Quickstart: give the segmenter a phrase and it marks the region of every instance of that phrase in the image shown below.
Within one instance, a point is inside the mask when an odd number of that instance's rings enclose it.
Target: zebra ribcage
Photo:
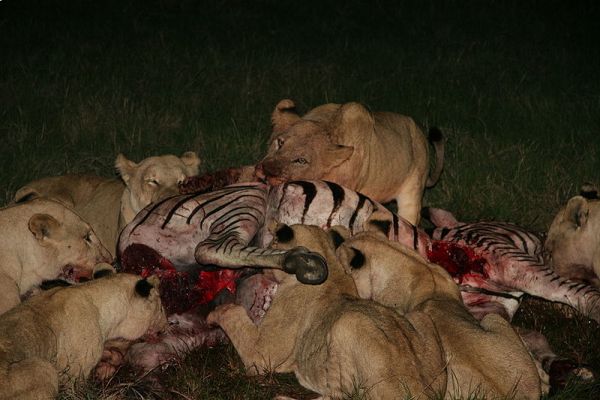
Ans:
[[[344,188],[334,183],[323,181],[295,181],[279,185],[271,188],[268,199],[267,205],[266,228],[273,221],[290,225],[295,224],[317,225],[325,230],[337,225],[345,226],[353,233],[363,231],[366,223],[375,209],[384,208],[362,194]],[[268,246],[272,240],[272,236],[268,229],[262,229],[258,239],[259,246]]]
[[[424,257],[430,241],[426,233],[390,211],[382,205],[361,194],[328,181],[293,181],[271,188],[267,205],[266,225],[274,221],[290,225],[295,224],[305,224],[318,226],[326,230],[337,225],[348,228],[352,234],[370,229],[369,224],[375,222],[380,224],[379,228],[384,230],[389,239],[403,244],[418,251]],[[272,240],[272,235],[264,228],[259,234],[257,243],[261,246],[268,246]]]
[[[195,194],[176,196],[162,201],[146,208],[127,226],[121,235],[119,248],[124,249],[132,243],[148,246],[169,260],[177,267],[188,267],[192,265],[217,263],[223,266],[229,266],[230,260],[248,256],[251,260],[253,256],[283,254],[283,251],[252,248],[248,244],[264,224],[266,205],[267,187],[261,184],[231,186],[218,191],[205,194]],[[199,243],[203,244],[198,248]]]

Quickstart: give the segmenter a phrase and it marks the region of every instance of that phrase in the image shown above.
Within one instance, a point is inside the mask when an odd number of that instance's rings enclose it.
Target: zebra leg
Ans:
[[[249,242],[255,235],[263,221],[256,219],[240,220],[228,225],[218,223],[214,224],[208,237],[197,245],[195,251],[195,259],[199,264],[208,265],[212,264],[216,266],[236,269],[245,267],[266,268],[272,268],[295,274],[299,282],[306,284],[322,284],[326,279],[328,274],[326,261],[322,256],[303,247],[298,247],[288,250],[281,250],[248,246]]]
[[[547,392],[553,393],[564,388],[569,380],[574,378],[583,381],[590,381],[595,379],[595,374],[590,369],[583,365],[578,365],[575,361],[559,356],[553,351],[544,335],[540,332],[518,327],[515,328],[535,362],[539,372],[543,388]]]
[[[521,262],[510,258],[504,261],[502,267],[495,270],[493,281],[514,289],[551,301],[563,303],[575,308],[585,316],[600,323],[600,290],[586,284],[569,280],[561,277],[551,269],[541,264],[529,262]]]

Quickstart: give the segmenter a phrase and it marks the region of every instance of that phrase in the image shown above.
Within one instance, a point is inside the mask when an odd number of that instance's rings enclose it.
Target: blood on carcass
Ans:
[[[236,280],[241,274],[241,270],[224,269],[192,271],[178,271],[172,263],[150,247],[140,244],[132,244],[125,249],[121,255],[120,260],[122,272],[137,274],[143,277],[157,275],[161,280],[160,289],[162,302],[167,314],[180,313],[189,311],[196,307],[207,303],[214,299],[217,294],[223,290],[227,290],[234,295],[236,290]]]
[[[461,245],[455,242],[437,241],[433,241],[431,248],[428,252],[427,257],[431,263],[435,263],[443,267],[458,283],[462,282],[464,276],[476,274],[488,279],[488,276],[484,268],[487,262],[484,258],[477,255],[470,247]]]

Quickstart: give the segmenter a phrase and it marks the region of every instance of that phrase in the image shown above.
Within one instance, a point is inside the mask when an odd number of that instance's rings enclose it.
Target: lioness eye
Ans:
[[[157,180],[153,179],[150,179],[146,181],[147,183],[148,184],[152,186],[158,186],[159,184]]]
[[[309,162],[304,158],[298,158],[293,161],[295,163],[302,164],[306,164]]]
[[[87,242],[91,243],[92,239],[92,236],[91,232],[87,232],[85,236],[84,235],[84,240]]]
[[[284,142],[285,141],[281,138],[279,138],[276,140],[277,146],[277,148],[281,148]]]

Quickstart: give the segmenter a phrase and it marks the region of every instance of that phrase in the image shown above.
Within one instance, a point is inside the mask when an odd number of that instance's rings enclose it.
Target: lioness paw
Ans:
[[[240,306],[232,303],[228,303],[218,306],[216,309],[209,313],[206,320],[209,325],[220,325],[223,320],[225,319],[225,315],[238,308],[243,308]]]

